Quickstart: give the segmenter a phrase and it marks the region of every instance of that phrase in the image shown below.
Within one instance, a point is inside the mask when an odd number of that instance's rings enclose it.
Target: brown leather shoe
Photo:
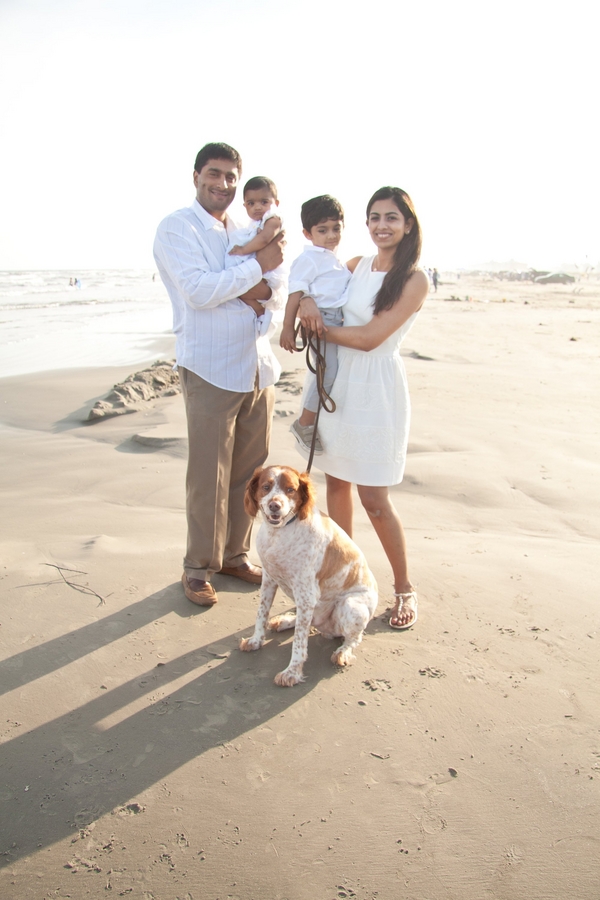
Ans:
[[[244,581],[254,584],[261,584],[262,578],[262,569],[247,562],[245,562],[238,566],[234,567],[223,567],[218,574],[223,574],[239,578]]]
[[[193,579],[189,579],[184,572],[181,579],[186,597],[193,603],[200,606],[208,607],[212,606],[218,602],[218,598],[216,593],[210,582],[192,578]]]

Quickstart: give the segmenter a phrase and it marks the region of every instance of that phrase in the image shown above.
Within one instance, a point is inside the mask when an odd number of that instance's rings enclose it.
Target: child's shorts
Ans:
[[[324,376],[324,390],[329,394],[335,379],[338,367],[337,352],[337,345],[327,342],[325,349],[326,368]],[[319,402],[316,379],[313,373],[308,372],[306,377],[303,396],[303,407],[309,411],[316,413]],[[343,313],[341,308],[320,310],[325,326],[343,326]]]

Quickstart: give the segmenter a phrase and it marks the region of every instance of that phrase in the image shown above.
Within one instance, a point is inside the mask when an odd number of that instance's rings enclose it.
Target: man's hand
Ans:
[[[260,265],[263,273],[271,271],[277,268],[283,261],[283,248],[285,245],[285,232],[282,231],[262,250],[257,251],[256,258]]]
[[[327,331],[320,312],[313,298],[307,296],[302,298],[299,305],[298,313],[302,326],[309,332],[313,332],[321,336]]]

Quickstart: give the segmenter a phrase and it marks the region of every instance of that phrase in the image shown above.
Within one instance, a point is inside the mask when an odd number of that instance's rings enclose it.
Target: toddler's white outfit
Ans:
[[[324,248],[308,245],[297,259],[292,263],[289,280],[289,294],[300,291],[313,298],[321,313],[325,325],[338,326],[343,324],[342,307],[346,301],[345,293],[352,276],[349,270],[338,258],[335,253]],[[324,388],[329,394],[337,373],[337,346],[327,342],[325,350],[326,368],[324,379]],[[305,381],[302,407],[312,412],[316,412],[318,408],[318,395],[315,375],[308,371]]]
[[[225,268],[228,269],[241,264],[243,262],[255,258],[255,253],[251,253],[246,255],[230,255],[229,251],[235,246],[244,246],[257,235],[258,231],[263,229],[267,220],[273,217],[281,217],[278,207],[271,207],[259,222],[252,220],[248,226],[232,231],[228,236],[228,245],[225,260]],[[286,271],[282,265],[272,272],[265,273],[264,279],[271,288],[275,289],[271,281],[275,282],[276,277],[278,287],[281,283],[281,274]]]
[[[225,269],[233,268],[248,260],[255,258],[256,254],[252,253],[243,255],[230,255],[229,251],[235,246],[243,246],[255,237],[258,231],[262,229],[267,220],[275,216],[281,217],[277,207],[271,207],[259,222],[251,220],[249,225],[235,230],[228,234],[228,244],[225,256]],[[287,283],[288,270],[284,263],[275,269],[264,274],[264,280],[274,293]],[[259,321],[260,333],[265,334],[270,325],[274,313],[267,309]],[[274,321],[280,320],[280,316]]]

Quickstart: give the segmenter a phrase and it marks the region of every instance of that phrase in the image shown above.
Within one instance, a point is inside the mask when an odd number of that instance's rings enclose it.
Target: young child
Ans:
[[[244,187],[244,205],[252,223],[248,226],[234,231],[229,235],[229,242],[224,267],[230,268],[254,256],[257,251],[267,246],[283,229],[282,220],[277,211],[279,204],[276,186],[271,179],[261,176],[257,176],[250,179]],[[269,279],[270,273],[265,273],[265,279],[272,288]]]
[[[342,308],[346,288],[351,277],[350,271],[337,257],[336,252],[342,236],[344,221],[343,210],[339,201],[326,194],[305,202],[300,209],[304,235],[311,243],[292,264],[289,279],[289,294],[280,341],[281,347],[291,352],[295,349],[294,331],[296,317],[300,301],[305,294],[312,297],[319,308],[325,325],[339,326],[343,324]],[[310,452],[318,406],[316,378],[308,372],[304,392],[304,406],[298,419],[291,425],[290,430],[301,447]],[[337,346],[327,343],[325,352],[326,368],[324,379],[324,388],[329,394],[337,372]],[[317,434],[315,441],[315,455],[323,453],[323,449]]]

